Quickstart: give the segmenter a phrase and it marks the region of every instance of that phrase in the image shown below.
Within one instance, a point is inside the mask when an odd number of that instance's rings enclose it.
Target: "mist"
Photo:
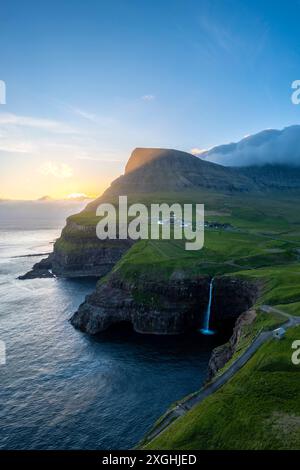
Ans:
[[[13,229],[17,230],[22,229],[26,230],[47,229],[52,229],[63,228],[67,217],[81,211],[86,205],[87,201],[10,201],[0,200],[0,230],[4,230]]]

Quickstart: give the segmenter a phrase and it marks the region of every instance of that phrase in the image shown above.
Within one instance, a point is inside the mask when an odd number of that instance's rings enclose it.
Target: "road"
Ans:
[[[182,402],[177,405],[166,414],[161,421],[146,437],[147,444],[148,443],[164,431],[175,420],[186,413],[192,408],[220,388],[238,372],[254,354],[262,344],[272,337],[273,331],[262,331],[254,340],[241,356],[237,358],[223,374],[212,382]],[[281,326],[286,329],[300,324],[300,317],[296,317],[288,314],[280,310],[268,305],[263,305],[259,308],[264,312],[269,313],[273,312],[281,315],[287,318],[288,321]]]

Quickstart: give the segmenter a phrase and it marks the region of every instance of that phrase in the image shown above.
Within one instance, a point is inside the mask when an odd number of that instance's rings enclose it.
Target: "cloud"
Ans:
[[[90,197],[88,196],[84,193],[71,193],[69,194],[68,194],[66,198],[69,199],[73,200],[75,199],[79,200],[77,199],[85,200],[83,199],[87,199]]]
[[[94,114],[84,110],[80,108],[69,105],[65,106],[72,112],[77,115],[89,121],[96,123],[98,123],[98,117]]]
[[[213,162],[231,166],[243,166],[273,164],[284,164],[300,166],[300,125],[296,125],[287,127],[282,130],[267,129],[256,134],[248,136],[237,143],[232,143],[219,146],[213,148],[208,151],[201,154],[201,158],[205,158]]]
[[[39,168],[39,171],[42,175],[47,176],[49,175],[62,179],[70,178],[73,174],[73,172],[72,168],[68,165],[64,163],[58,163],[60,164],[50,161],[49,161],[45,163]]]
[[[155,100],[155,96],[151,94],[147,94],[145,95],[144,95],[140,98],[144,101],[150,102],[151,101]]]
[[[99,126],[103,128],[109,128],[109,129],[117,124],[120,124],[118,120],[109,116],[105,116],[93,113],[84,109],[80,107],[76,106],[60,101],[59,102],[59,106],[65,111],[81,118]]]
[[[74,131],[71,127],[64,123],[57,121],[48,119],[40,118],[36,118],[28,116],[17,115],[12,113],[0,113],[0,125],[11,126],[28,127],[43,130],[61,133],[73,133]]]
[[[207,149],[202,149],[195,147],[196,148],[192,148],[190,151],[190,153],[196,156],[202,155],[203,153],[207,152]]]
[[[31,143],[27,142],[21,142],[17,143],[11,142],[5,142],[5,141],[0,143],[0,151],[4,152],[15,153],[23,153],[25,154],[30,153],[34,150],[34,146]]]

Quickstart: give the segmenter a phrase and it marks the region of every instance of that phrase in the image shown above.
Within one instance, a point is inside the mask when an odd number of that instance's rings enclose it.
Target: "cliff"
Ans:
[[[121,280],[117,271],[104,282],[99,282],[95,292],[87,297],[76,313],[71,317],[71,322],[74,327],[91,334],[102,332],[114,324],[122,322],[130,322],[136,332],[154,334],[180,334],[201,328],[204,313],[207,307],[209,292],[210,278],[206,276],[188,277],[179,279],[174,276],[163,282],[153,280],[145,282],[140,278],[133,282],[128,282]],[[231,332],[235,320],[256,300],[258,292],[256,285],[245,281],[224,276],[215,280],[215,295],[217,300],[213,303],[211,327]],[[224,290],[229,293],[228,302],[224,294]],[[234,299],[238,299],[235,306]]]
[[[95,334],[105,330],[112,325],[121,322],[130,322],[136,332],[155,334],[181,334],[193,328],[200,327],[201,317],[206,307],[209,290],[209,277],[201,276],[195,279],[172,279],[165,283],[155,281],[144,283],[140,280],[136,283],[128,283],[119,279],[118,275],[113,275],[107,282],[98,284],[95,292],[87,297],[85,301],[71,318],[71,322],[73,326],[91,334]]]
[[[233,332],[228,342],[224,344],[219,346],[213,350],[209,363],[208,368],[208,375],[207,380],[208,382],[212,380],[219,370],[221,370],[226,364],[233,356],[237,349],[244,327],[252,324],[256,317],[256,312],[253,308],[240,315],[237,319],[234,327]]]

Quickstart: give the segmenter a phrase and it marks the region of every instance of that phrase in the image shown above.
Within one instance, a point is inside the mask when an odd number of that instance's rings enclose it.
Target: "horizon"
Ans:
[[[283,129],[298,123],[300,109],[291,102],[292,84],[298,77],[297,38],[299,34],[297,20],[300,4],[288,3],[284,7],[278,2],[242,4],[238,0],[219,1],[192,1],[187,5],[180,1],[153,2],[141,5],[138,1],[115,1],[109,4],[88,0],[84,5],[79,2],[38,2],[31,0],[25,3],[13,0],[2,7],[5,18],[1,30],[1,79],[6,84],[6,104],[0,104],[0,199],[35,200],[48,193],[53,199],[63,199],[76,192],[93,197],[102,193],[112,181],[122,173],[132,149],[138,147],[174,148],[198,155],[216,146],[240,141],[246,136],[252,136],[266,129]],[[222,155],[218,163],[228,165]]]
[[[261,462],[263,452],[269,462],[275,453],[300,450],[300,63],[300,0],[4,0],[1,5],[0,42],[0,425],[0,462],[40,461],[109,464],[137,469],[142,464],[182,466],[229,458],[245,456]]]

